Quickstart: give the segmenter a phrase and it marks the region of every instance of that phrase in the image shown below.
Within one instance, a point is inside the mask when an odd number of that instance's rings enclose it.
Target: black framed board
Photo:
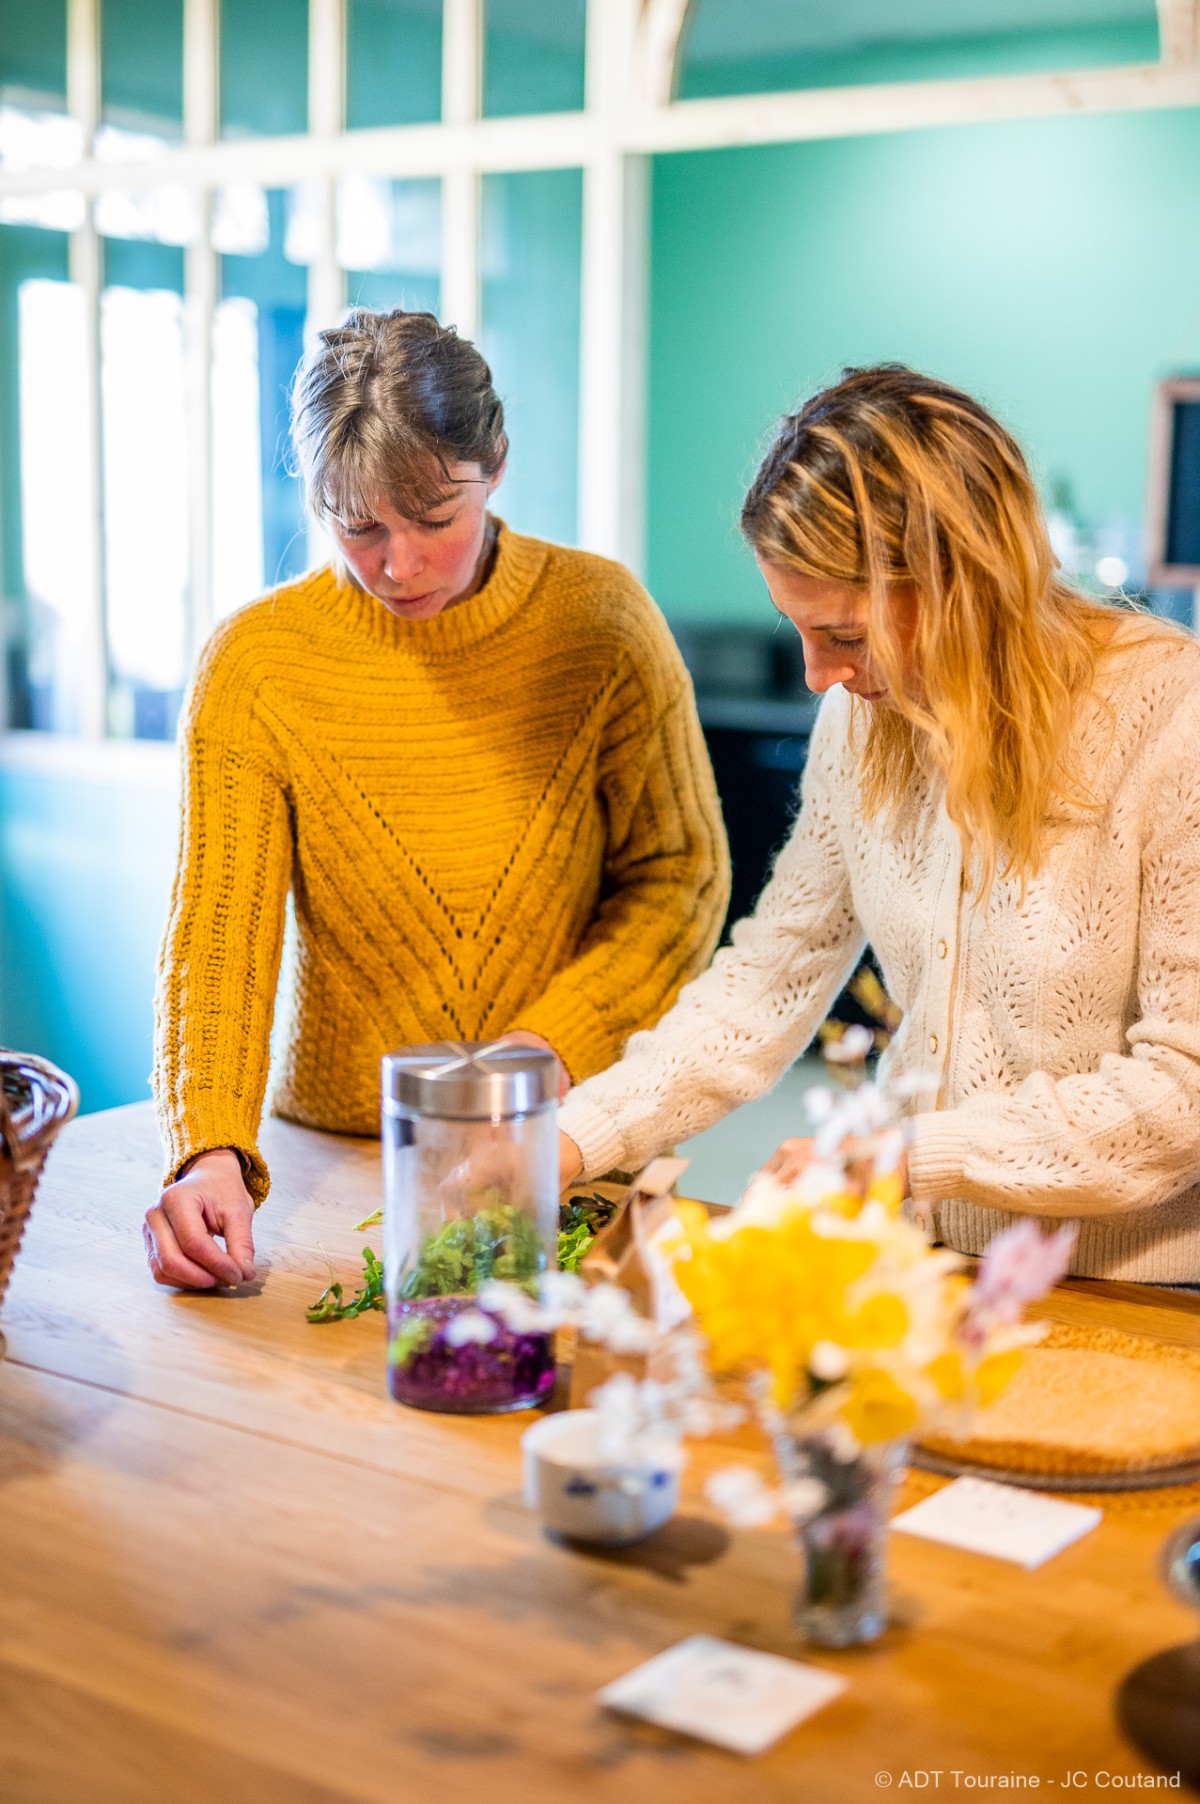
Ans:
[[[1160,383],[1156,392],[1151,445],[1147,517],[1148,533],[1148,579],[1153,586],[1167,588],[1200,587],[1200,376],[1176,378]]]

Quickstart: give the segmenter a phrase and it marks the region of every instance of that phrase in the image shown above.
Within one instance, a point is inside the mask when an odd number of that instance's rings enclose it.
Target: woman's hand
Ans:
[[[582,1173],[583,1167],[582,1153],[576,1143],[564,1133],[559,1133],[559,1176],[560,1192],[564,1190]]]
[[[763,1172],[775,1178],[782,1184],[792,1183],[799,1177],[811,1159],[814,1142],[812,1137],[802,1138],[791,1138],[784,1140],[762,1168]]]
[[[462,1134],[451,1165],[439,1187],[447,1203],[457,1211],[473,1192],[497,1190],[507,1199],[529,1207],[528,1186],[529,1179],[523,1152],[504,1128],[487,1122],[462,1123]],[[563,1190],[582,1172],[583,1163],[579,1148],[565,1134],[559,1133],[559,1190]]]
[[[558,1100],[562,1101],[571,1088],[571,1080],[563,1062],[552,1045],[543,1037],[527,1030],[516,1030],[502,1036],[499,1043],[526,1047],[550,1052],[556,1061],[557,1071]]]
[[[548,1041],[534,1033],[523,1030],[517,1030],[503,1036],[503,1042],[549,1051],[555,1056],[558,1067],[558,1101],[562,1101],[571,1088],[571,1080],[562,1061]],[[581,1174],[583,1167],[582,1155],[577,1145],[565,1134],[559,1133],[559,1182],[560,1192],[564,1190]]]
[[[251,1225],[255,1209],[244,1183],[241,1162],[233,1149],[219,1149],[198,1156],[183,1174],[163,1191],[158,1203],[146,1213],[143,1234],[152,1276],[158,1284],[195,1290],[238,1285],[256,1276]]]
[[[788,1139],[783,1142],[762,1169],[783,1184],[795,1183],[813,1157],[814,1140],[810,1137]],[[846,1160],[846,1172],[852,1184],[864,1193],[872,1176],[873,1160],[865,1147],[860,1157],[857,1152],[858,1143],[851,1141],[842,1149]],[[902,1152],[897,1169],[900,1180],[902,1197],[910,1196],[906,1155]]]

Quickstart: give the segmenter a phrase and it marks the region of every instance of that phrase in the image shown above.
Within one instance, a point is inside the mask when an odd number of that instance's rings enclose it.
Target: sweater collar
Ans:
[[[487,581],[475,595],[425,621],[407,621],[394,616],[383,604],[351,583],[336,565],[330,567],[333,590],[330,609],[353,633],[383,647],[404,651],[422,660],[456,654],[480,642],[507,624],[521,609],[542,574],[549,548],[541,541],[511,532],[499,519],[494,565]]]

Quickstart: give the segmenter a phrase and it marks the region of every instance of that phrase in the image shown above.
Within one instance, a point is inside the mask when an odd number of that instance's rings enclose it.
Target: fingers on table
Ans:
[[[184,1254],[161,1206],[157,1206],[148,1212],[143,1225],[143,1236],[151,1272],[155,1282],[165,1286],[204,1289],[216,1287],[218,1280],[215,1275]]]
[[[147,1214],[144,1232],[152,1274],[159,1283],[193,1289],[210,1289],[218,1285],[235,1286],[243,1281],[243,1268],[239,1261],[219,1245],[205,1224],[202,1211],[193,1205],[190,1196],[185,1203],[169,1195]]]
[[[239,1267],[242,1280],[247,1282],[255,1276],[255,1257],[251,1225],[252,1215],[233,1215],[225,1222],[223,1234],[228,1254]]]

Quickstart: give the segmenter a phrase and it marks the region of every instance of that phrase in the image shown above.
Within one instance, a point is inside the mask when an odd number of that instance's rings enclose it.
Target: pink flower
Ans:
[[[1045,1294],[1067,1271],[1078,1230],[1077,1223],[1068,1223],[1052,1235],[1044,1236],[1034,1221],[1022,1221],[1001,1232],[987,1246],[972,1290],[965,1329],[969,1332],[1018,1322],[1024,1306]]]

